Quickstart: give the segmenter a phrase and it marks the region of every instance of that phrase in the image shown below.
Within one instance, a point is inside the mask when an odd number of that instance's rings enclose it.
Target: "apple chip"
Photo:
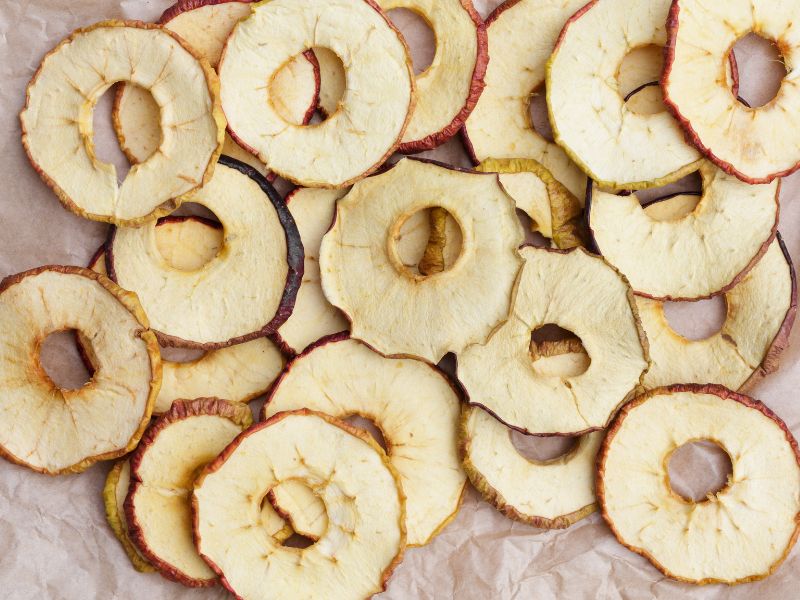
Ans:
[[[386,358],[344,333],[322,340],[290,363],[272,390],[261,415],[264,420],[277,413],[305,408],[343,419],[357,415],[371,420],[381,432],[386,443],[388,458],[398,473],[406,498],[406,519],[407,543],[411,546],[425,545],[457,514],[466,480],[458,458],[457,431],[459,416],[459,397],[445,375],[435,367],[417,360]],[[283,509],[297,530],[297,511],[278,498],[275,505]],[[307,523],[318,521],[313,512],[301,520]],[[306,525],[303,530],[314,531],[314,526]],[[301,504],[295,500],[291,506]]]
[[[160,414],[167,411],[176,399],[193,399],[210,395],[233,402],[248,402],[266,393],[283,368],[284,360],[276,345],[264,336],[244,343],[212,351],[197,359],[189,362],[175,362],[162,359],[162,385],[153,409],[153,414]],[[156,225],[156,244],[163,257],[176,268],[186,270],[199,268],[218,253],[221,243],[222,231],[219,224],[196,217],[164,217]],[[105,245],[97,252],[89,265],[90,269],[105,275]],[[92,357],[84,350],[88,345],[79,335],[79,348],[89,370],[94,368]]]
[[[229,130],[237,141],[253,152],[278,175],[308,187],[344,187],[375,171],[397,148],[403,136],[415,103],[415,83],[408,50],[401,36],[378,7],[369,0],[272,0],[254,5],[251,16],[239,22],[228,39],[219,68],[222,85],[222,106],[229,120]],[[292,57],[315,47],[329,48],[340,58],[345,69],[346,87],[337,112],[325,121],[313,127],[304,127],[290,122],[276,109],[273,90],[265,86]]]
[[[545,81],[545,67],[561,31],[569,18],[585,4],[587,0],[506,0],[486,20],[489,53],[491,58],[485,76],[485,89],[465,124],[464,135],[466,145],[476,164],[489,158],[530,158],[539,162],[576,197],[582,197],[586,187],[586,177],[560,147],[534,129],[530,115],[531,96],[541,94]]]
[[[252,9],[248,0],[181,0],[165,11],[158,24],[177,34],[214,68],[218,65],[225,42],[236,23],[250,14]],[[161,110],[151,94],[140,87],[125,85],[118,89],[114,108],[113,121],[122,150],[133,164],[144,162],[157,150],[162,141],[159,115]],[[319,88],[319,74],[317,60],[310,52],[296,57],[277,73],[271,85],[276,97],[276,106],[291,123],[305,124],[309,122],[316,108]],[[266,168],[251,154],[238,145],[226,134],[223,153],[251,165],[263,174]]]
[[[103,491],[104,506],[107,520],[114,534],[122,546],[132,565],[137,571],[145,573],[155,571],[154,567],[144,557],[130,540],[127,522],[124,512],[123,504],[128,492],[130,480],[130,464],[128,460],[121,460],[115,464],[108,474]]]
[[[26,104],[21,114],[22,141],[32,165],[56,194],[65,207],[83,217],[128,226],[136,226],[174,210],[185,195],[202,186],[211,176],[223,143],[225,120],[219,105],[219,84],[216,75],[205,60],[199,59],[181,38],[162,28],[137,22],[107,21],[74,32],[47,55],[28,86]],[[96,102],[114,83],[121,81],[129,82],[149,91],[160,108],[160,129],[170,133],[162,137],[156,152],[130,170],[123,183],[118,184],[116,166],[99,161],[94,150],[92,114]]]
[[[590,190],[587,209],[590,232],[596,246],[606,259],[627,277],[637,294],[659,300],[697,300],[727,292],[742,279],[764,253],[774,238],[778,222],[778,183],[756,186],[747,185],[721,171],[709,163],[703,163],[699,169],[703,187],[702,198],[693,211],[678,220],[659,220],[647,214],[636,195],[620,196],[594,189]]]
[[[216,584],[216,575],[198,555],[193,542],[191,495],[195,477],[205,465],[212,461],[235,437],[252,424],[252,416],[247,406],[210,398],[188,401],[179,401],[173,404],[169,411],[157,419],[146,431],[139,446],[130,458],[131,468],[130,490],[123,504],[131,538],[138,549],[164,577],[191,587],[204,587]],[[259,506],[254,518],[262,525],[262,513]],[[270,535],[270,530],[264,528],[264,535]]]
[[[484,345],[474,344],[458,354],[457,373],[471,404],[483,407],[507,425],[524,433],[547,435],[575,435],[605,427],[619,406],[632,396],[649,364],[647,341],[641,329],[633,295],[627,280],[604,260],[579,248],[568,252],[529,247],[521,250],[525,262],[518,280],[508,320],[495,330]],[[575,334],[581,341],[590,360],[588,368],[578,376],[554,375],[537,370],[531,351],[532,334],[547,325],[556,325]]]
[[[788,555],[797,538],[800,525],[800,457],[797,443],[786,425],[762,403],[715,385],[679,385],[652,391],[625,405],[610,429],[598,455],[597,493],[604,519],[622,544],[651,561],[665,576],[696,584],[720,583],[735,584],[761,579],[771,574]],[[733,468],[726,487],[697,503],[681,496],[671,488],[668,466],[671,455],[682,445],[700,440],[710,440],[727,452]]]
[[[723,3],[710,3],[697,0],[683,0],[673,3],[667,24],[669,34],[662,85],[665,91],[665,101],[685,128],[689,139],[713,162],[726,172],[748,183],[761,184],[789,175],[800,167],[800,91],[795,84],[795,69],[800,57],[800,22],[797,18],[798,4],[793,1],[776,3],[768,0],[733,0]],[[719,75],[728,62],[737,41],[751,32],[775,43],[780,52],[788,74],[774,99],[763,107],[751,107],[738,100],[738,89]]]
[[[551,239],[557,248],[568,249],[585,245],[584,240],[586,236],[583,221],[583,207],[580,200],[550,174],[543,166],[531,159],[486,159],[475,169],[481,172],[495,172],[499,174],[500,183],[515,202],[517,207],[531,218],[533,231],[541,233],[545,237]]]
[[[0,347],[0,414],[0,456],[36,471],[51,475],[82,472],[97,461],[112,459],[131,451],[137,444],[149,420],[161,382],[161,365],[158,344],[135,294],[123,290],[107,278],[89,270],[76,267],[48,266],[7,277],[0,284],[0,329],[2,336]],[[50,334],[70,329],[78,330],[88,342],[89,350],[96,361],[96,369],[90,381],[79,389],[62,389],[55,384],[42,367],[40,356],[41,345]]]
[[[513,202],[503,190],[495,174],[480,174],[453,169],[417,160],[403,159],[388,171],[358,183],[338,204],[336,221],[322,242],[320,257],[323,290],[331,303],[341,309],[351,321],[353,335],[385,355],[405,355],[419,357],[436,363],[448,352],[458,352],[471,343],[481,343],[508,314],[513,284],[521,263],[517,249],[523,240],[522,229],[516,216]],[[461,253],[452,268],[429,276],[418,274],[405,266],[398,250],[397,237],[406,222],[414,213],[433,207],[443,208],[453,216],[463,235]],[[376,293],[382,300],[376,303]]]
[[[284,597],[362,599],[384,590],[392,571],[401,560],[405,545],[404,497],[397,475],[387,457],[369,435],[321,413],[303,410],[278,414],[240,435],[196,480],[193,499],[196,546],[205,560],[221,577],[222,584],[236,596],[253,600]],[[302,481],[321,499],[327,509],[328,527],[319,541],[302,551],[283,546],[263,531],[258,522],[259,507],[271,489],[288,480]]]
[[[686,142],[678,122],[667,112],[644,114],[630,110],[616,76],[626,55],[638,48],[651,45],[664,46],[667,36],[665,24],[671,0],[653,0],[647,3],[636,0],[594,0],[568,20],[547,66],[547,98],[550,117],[556,140],[583,170],[602,187],[617,189],[639,189],[664,185],[677,180],[696,170],[701,157],[697,150]],[[587,48],[598,48],[602,51],[587,52]]]
[[[336,211],[336,201],[346,194],[346,190],[330,190],[306,188],[297,188],[286,196],[286,203],[296,223],[304,249],[304,272],[302,282],[298,291],[293,313],[276,333],[276,337],[283,350],[288,354],[300,353],[308,346],[322,337],[350,329],[349,323],[342,313],[328,302],[323,293],[320,280],[319,259],[321,240],[330,227]]]
[[[113,233],[109,251],[109,271],[120,285],[137,293],[162,343],[210,350],[237,344],[273,333],[290,316],[303,272],[303,249],[295,224],[283,200],[266,180],[251,167],[223,156],[213,179],[192,197],[192,201],[206,207],[215,213],[224,228],[224,244],[212,260],[195,269],[183,270],[168,263],[158,248],[155,222],[140,228],[119,228]]]
[[[690,340],[674,332],[667,319],[663,303],[639,297],[637,303],[643,327],[649,340],[652,364],[643,382],[647,390],[679,382],[720,384],[732,389],[748,388],[777,369],[780,355],[787,346],[797,311],[797,285],[795,272],[789,253],[779,235],[758,263],[737,285],[725,294],[727,317],[721,330],[707,339]],[[649,214],[657,209],[661,218],[670,218],[666,215],[671,209],[681,215],[687,208],[690,212],[695,208],[689,203],[693,199],[697,205],[698,197],[680,196],[650,205],[644,211]]]

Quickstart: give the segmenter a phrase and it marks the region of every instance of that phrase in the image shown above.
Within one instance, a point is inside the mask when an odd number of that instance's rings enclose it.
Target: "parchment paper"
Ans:
[[[723,586],[694,587],[667,580],[645,560],[619,545],[596,513],[565,531],[543,531],[509,521],[470,490],[456,520],[427,547],[408,551],[382,599],[587,598],[761,598],[798,598],[800,583],[800,553],[795,549],[777,573],[765,581],[730,589]],[[165,599],[210,599],[230,597],[220,588],[193,591],[155,575],[136,574],[104,520],[101,491],[109,463],[97,465],[82,475],[48,478],[0,460],[0,599],[65,600],[150,598]],[[63,209],[28,164],[21,147],[18,113],[24,103],[25,87],[44,54],[73,29],[107,18],[157,19],[171,0],[3,0],[0,4],[0,225],[0,277],[48,263],[84,265],[105,236],[105,226],[79,218]],[[796,396],[800,381],[800,329],[796,329],[791,349],[784,354],[782,371],[762,384],[754,393],[785,419],[796,435],[800,435],[800,409]],[[800,179],[793,177],[783,183],[782,230],[792,255],[800,258]],[[699,331],[716,306],[674,311],[685,331]],[[459,165],[468,164],[458,138],[429,155]],[[685,483],[690,484],[710,472],[718,474],[718,462],[711,460],[694,472],[683,472]],[[743,82],[743,91],[761,88],[766,72]],[[477,0],[475,4],[484,17],[500,2]],[[745,51],[738,56],[741,70],[746,73],[753,52]],[[415,53],[430,54],[430,48],[419,48],[419,35],[408,36]]]

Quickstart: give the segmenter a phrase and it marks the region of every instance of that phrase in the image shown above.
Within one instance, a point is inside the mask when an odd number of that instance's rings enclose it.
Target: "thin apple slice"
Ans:
[[[143,573],[154,572],[155,569],[130,540],[126,517],[125,517],[123,505],[129,489],[130,479],[130,461],[126,459],[117,462],[108,473],[103,491],[103,496],[106,518],[114,534],[122,546],[131,563],[136,570]]]
[[[232,136],[242,145],[256,154],[275,173],[303,186],[334,188],[345,187],[377,170],[400,144],[415,105],[415,85],[411,60],[403,38],[372,0],[273,0],[254,5],[251,15],[238,23],[226,43],[219,70],[222,87],[222,102]],[[276,109],[269,86],[265,87],[288,60],[299,53],[314,47],[327,47],[341,58],[346,75],[346,89],[335,115],[314,127],[303,127],[288,122]]]
[[[494,331],[485,344],[473,344],[458,354],[457,375],[463,386],[469,403],[486,409],[505,424],[524,433],[547,435],[576,435],[605,427],[619,406],[631,398],[649,365],[646,337],[641,329],[632,291],[626,279],[604,260],[580,248],[568,252],[529,247],[521,250],[525,262],[518,280],[508,320]],[[559,325],[579,337],[590,359],[588,370],[577,376],[555,376],[537,371],[530,349],[533,333],[544,325]]]
[[[486,159],[475,169],[481,172],[495,172],[499,174],[500,183],[509,195],[514,199],[516,206],[531,218],[533,231],[541,233],[545,237],[551,239],[557,248],[568,249],[585,245],[586,235],[581,201],[547,171],[542,165],[531,159]]]
[[[180,37],[160,27],[139,22],[107,21],[74,32],[46,56],[27,88],[26,104],[21,114],[22,141],[31,163],[66,208],[85,218],[135,227],[174,210],[186,194],[199,188],[211,177],[223,144],[225,121],[219,102],[219,82],[215,73]],[[131,170],[122,184],[118,183],[116,167],[98,160],[94,153],[92,108],[105,91],[117,81],[130,82],[152,92],[160,106],[171,106],[160,114],[160,128],[171,132],[161,140],[157,152]]]
[[[455,515],[459,508],[466,480],[460,465],[457,448],[457,431],[459,416],[459,397],[445,375],[435,367],[417,360],[385,358],[362,343],[342,334],[322,340],[290,363],[272,390],[262,412],[262,418],[266,419],[280,412],[306,408],[343,419],[356,415],[372,420],[383,436],[389,459],[398,473],[406,499],[406,520],[407,542],[411,547],[427,544]],[[298,500],[287,506],[279,497],[276,505],[286,513],[296,529]],[[302,518],[305,523],[314,523],[314,513]],[[303,530],[312,530],[312,526],[304,526]]]
[[[97,461],[117,458],[135,448],[149,420],[161,383],[161,364],[158,344],[136,295],[122,289],[105,277],[86,269],[67,266],[48,266],[7,277],[0,284],[0,382],[3,388],[0,397],[0,456],[38,472],[53,475],[82,472]],[[52,333],[74,328],[87,339],[91,355],[95,357],[97,368],[89,382],[79,389],[63,389],[57,386],[42,367],[40,356],[41,343]]]
[[[689,340],[674,331],[666,318],[664,303],[639,297],[637,303],[643,327],[649,340],[652,364],[643,381],[645,389],[652,389],[677,382],[718,384],[736,390],[749,388],[766,376],[777,370],[780,356],[787,346],[797,311],[797,281],[791,258],[779,234],[755,267],[733,288],[724,295],[728,314],[719,332],[703,340]],[[644,210],[650,217],[656,210],[661,220],[672,219],[671,212],[680,217],[695,208],[699,200],[696,196],[683,195],[652,203]]]
[[[236,596],[253,600],[288,597],[348,598],[361,599],[384,590],[389,576],[402,557],[405,545],[404,497],[397,475],[387,457],[370,436],[326,415],[304,410],[278,414],[241,434],[203,472],[196,480],[193,497],[195,540],[197,549],[206,561],[221,577],[222,584]],[[262,531],[258,522],[258,507],[271,489],[288,480],[298,480],[309,486],[326,506],[329,526],[317,543],[301,551],[285,547]]]
[[[338,204],[336,221],[322,242],[320,257],[323,290],[331,303],[341,309],[351,321],[353,336],[364,341],[383,354],[414,356],[436,363],[449,351],[459,351],[469,344],[483,342],[491,332],[508,314],[513,284],[521,262],[517,249],[523,240],[523,232],[515,213],[514,203],[500,186],[496,175],[468,172],[405,158],[386,172],[358,183]],[[433,206],[447,209],[465,233],[460,254],[452,268],[430,276],[418,275],[403,265],[396,239],[408,217]],[[376,290],[380,290],[381,302],[375,303]]]
[[[696,584],[721,583],[736,584],[762,579],[776,570],[795,544],[800,528],[800,455],[797,443],[785,423],[760,402],[715,385],[678,385],[646,393],[624,407],[610,429],[598,455],[596,486],[603,516],[621,544],[651,561],[665,576]],[[682,445],[699,440],[712,440],[728,454],[733,469],[725,488],[696,503],[677,494],[671,487],[668,467],[672,453]]]
[[[250,166],[222,156],[214,178],[191,198],[193,202],[204,205],[216,214],[225,230],[224,245],[214,259],[195,270],[184,271],[166,263],[155,243],[155,222],[139,229],[119,228],[113,232],[109,250],[109,273],[124,287],[136,292],[143,304],[163,345],[176,345],[211,350],[233,345],[271,334],[290,316],[303,273],[303,249],[295,223],[283,200],[266,180]]]
[[[704,161],[699,170],[703,187],[702,197],[695,210],[679,220],[661,221],[647,214],[636,195],[620,196],[601,191],[594,187],[590,189],[587,210],[590,232],[596,246],[606,259],[625,275],[638,295],[659,300],[696,300],[724,293],[734,287],[760,259],[774,238],[778,223],[779,207],[778,201],[779,187],[777,181],[767,185],[749,186]]]
[[[131,458],[131,483],[124,507],[131,539],[137,548],[164,577],[191,587],[204,587],[216,584],[216,575],[199,556],[194,548],[191,509],[191,495],[195,477],[205,465],[214,460],[231,441],[252,423],[252,416],[247,406],[210,398],[188,401],[178,401],[149,427]],[[262,512],[258,509],[253,516],[262,524]],[[265,529],[263,535],[271,534]]]
[[[780,51],[789,71],[793,69],[800,51],[800,22],[797,18],[798,4],[793,1],[776,3],[765,0],[732,0],[723,4],[691,0],[674,1],[667,22],[669,35],[662,83],[667,104],[685,128],[688,138],[719,168],[749,184],[763,184],[788,175],[800,168],[800,91],[794,83],[794,73],[786,77],[774,99],[763,107],[751,107],[738,100],[738,89],[718,75],[733,54],[731,50],[738,40],[752,32],[773,42]]]

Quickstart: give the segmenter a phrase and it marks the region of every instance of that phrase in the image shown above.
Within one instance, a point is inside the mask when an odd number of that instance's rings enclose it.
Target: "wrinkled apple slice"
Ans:
[[[415,101],[415,86],[411,60],[402,37],[376,5],[366,0],[333,0],[322,3],[315,0],[273,0],[255,5],[251,16],[239,22],[228,39],[219,68],[223,108],[229,122],[229,130],[236,140],[253,152],[275,173],[306,187],[344,187],[375,171],[398,146],[405,132]],[[346,88],[336,113],[315,127],[303,127],[289,122],[276,109],[272,90],[265,86],[290,58],[315,46],[329,48],[342,60],[346,77]]]
[[[751,187],[705,162],[699,169],[703,187],[702,197],[695,210],[679,220],[660,221],[646,213],[636,195],[619,196],[592,188],[587,208],[590,232],[597,247],[604,257],[627,277],[637,294],[659,300],[696,300],[724,293],[737,284],[755,264],[769,246],[774,237],[778,222],[778,183]]]
[[[556,140],[582,169],[601,186],[614,189],[639,189],[665,185],[681,178],[696,170],[701,157],[698,151],[687,143],[678,122],[667,112],[644,114],[635,112],[627,106],[617,78],[620,66],[631,51],[648,45],[664,46],[667,37],[665,24],[671,0],[655,0],[643,3],[638,0],[594,0],[572,17],[564,28],[547,67],[547,94],[548,108]],[[586,48],[601,48],[596,52],[587,52]]]
[[[210,350],[241,343],[273,333],[290,316],[303,272],[303,249],[296,226],[283,200],[266,180],[250,166],[222,156],[214,178],[192,197],[192,201],[202,205],[214,212],[222,224],[225,234],[223,246],[215,257],[198,269],[184,271],[167,263],[157,247],[155,222],[140,228],[118,228],[113,234],[109,250],[109,271],[120,285],[137,293],[162,343]]]
[[[399,475],[406,498],[406,519],[407,543],[414,546],[425,545],[454,517],[459,508],[465,484],[465,476],[461,468],[457,448],[457,431],[459,416],[459,398],[445,375],[436,368],[417,360],[385,358],[362,343],[341,334],[323,340],[290,363],[271,392],[261,416],[266,419],[280,412],[306,408],[342,419],[357,415],[371,420],[383,434],[389,459]],[[285,510],[297,530],[297,513],[278,498],[275,504]],[[309,511],[303,522],[315,523],[314,513]],[[307,524],[303,530],[314,530]],[[295,500],[292,506],[301,504]]]
[[[545,138],[533,128],[529,112],[531,98],[545,83],[545,66],[561,31],[568,19],[585,4],[587,0],[506,0],[486,20],[489,52],[491,57],[485,76],[485,89],[465,124],[464,135],[467,146],[476,164],[489,158],[531,158],[540,163],[576,197],[583,197],[586,185],[586,177],[559,146]]]
[[[48,266],[7,277],[0,284],[0,329],[3,333],[0,348],[0,414],[0,456],[41,473],[52,475],[82,472],[97,461],[112,459],[131,451],[137,444],[149,420],[161,382],[161,365],[158,345],[136,296],[122,289],[107,278],[82,267]],[[41,345],[50,334],[74,328],[87,339],[91,355],[95,357],[97,368],[89,382],[79,389],[62,389],[55,384],[42,367],[40,356]]]
[[[420,357],[436,363],[449,351],[459,351],[469,344],[483,342],[495,326],[507,317],[513,283],[521,262],[517,250],[523,239],[522,229],[516,216],[513,202],[500,186],[496,175],[471,173],[405,158],[386,172],[358,183],[338,204],[336,220],[322,243],[320,257],[323,289],[331,304],[340,308],[351,320],[353,336],[364,341],[383,354]],[[451,269],[430,276],[418,275],[404,266],[395,241],[406,220],[415,213],[433,206],[443,208],[453,216],[464,235],[460,255]],[[374,302],[378,290],[382,301]]]
[[[484,345],[474,344],[458,354],[457,376],[463,385],[470,404],[483,407],[507,425],[524,433],[548,435],[574,435],[605,427],[619,406],[627,400],[638,385],[649,363],[646,337],[641,329],[633,295],[627,280],[604,260],[581,249],[568,252],[529,247],[521,250],[525,262],[518,280],[508,321],[495,330]],[[533,333],[543,326],[553,324],[569,330],[579,337],[590,359],[588,370],[577,376],[555,376],[537,371],[530,350]]]
[[[531,159],[486,159],[475,169],[481,172],[495,172],[499,174],[500,183],[509,195],[514,199],[516,206],[531,218],[533,231],[541,233],[545,237],[552,240],[557,248],[566,249],[585,245],[584,240],[586,236],[583,220],[583,208],[580,200],[550,174],[543,166]]]
[[[192,533],[191,495],[195,477],[204,466],[213,460],[235,437],[252,424],[252,416],[247,405],[229,403],[217,399],[204,398],[190,401],[179,401],[173,404],[169,411],[157,419],[146,431],[139,446],[130,459],[131,469],[130,489],[123,505],[131,539],[137,548],[164,577],[191,587],[204,587],[216,584],[216,575],[198,555],[194,547]],[[254,518],[263,523],[259,506]],[[271,535],[265,527],[263,535]]]
[[[135,569],[140,572],[154,572],[155,568],[151,565],[130,540],[127,522],[124,512],[123,504],[128,492],[130,480],[130,464],[128,460],[121,460],[109,471],[103,491],[104,506],[108,523]]]
[[[160,27],[137,22],[107,21],[74,32],[46,56],[27,88],[26,106],[21,114],[22,141],[32,165],[56,194],[66,208],[85,218],[134,227],[174,210],[184,195],[200,187],[211,177],[223,143],[225,120],[219,105],[219,84],[216,75],[205,60],[199,59],[181,38]],[[160,107],[160,127],[171,134],[162,138],[156,152],[142,163],[132,168],[122,184],[118,184],[116,166],[98,160],[94,151],[92,116],[95,103],[117,81],[129,82],[150,91]]]
[[[795,271],[788,251],[779,235],[760,261],[742,280],[724,296],[727,309],[726,321],[719,332],[704,340],[689,340],[674,331],[667,320],[663,303],[639,297],[637,303],[643,327],[648,337],[652,364],[643,381],[646,390],[679,382],[720,384],[735,390],[749,387],[777,369],[780,355],[787,346],[797,311],[797,285]],[[651,204],[644,210],[650,215],[652,210],[658,209],[660,218],[669,218],[669,211],[673,210],[679,215],[692,210],[691,199],[696,206],[699,198],[690,196],[680,196]]]
[[[401,559],[405,545],[404,498],[397,474],[385,454],[369,435],[326,415],[304,410],[278,414],[241,435],[203,471],[195,484],[193,499],[196,547],[206,561],[221,577],[222,584],[236,596],[253,600],[282,597],[348,598],[361,599],[382,591],[389,576]],[[285,547],[262,531],[258,522],[258,509],[271,488],[289,480],[298,480],[309,486],[324,503],[327,511],[328,526],[323,536],[313,545],[301,551]]]
[[[649,559],[664,575],[693,584],[721,583],[734,584],[759,580],[774,572],[796,542],[800,520],[800,460],[797,443],[786,425],[762,403],[715,385],[679,385],[647,393],[625,406],[609,430],[598,457],[596,486],[603,516],[621,544]],[[698,503],[684,498],[672,489],[667,468],[672,453],[682,445],[700,440],[712,440],[728,454],[733,468],[726,487]],[[723,550],[736,547],[735,553]]]
[[[225,42],[236,23],[250,14],[252,8],[248,0],[181,0],[164,12],[159,22],[163,27],[177,34],[214,68],[218,65]],[[150,93],[136,86],[125,85],[118,89],[113,112],[113,123],[123,151],[132,164],[143,162],[153,154],[161,144],[162,136],[159,120],[160,108]],[[316,109],[320,78],[315,57],[310,53],[297,56],[278,72],[271,85],[276,98],[276,106],[289,122],[307,125]],[[264,174],[265,166],[226,135],[223,153],[251,165]]]
[[[800,166],[800,124],[796,116],[800,111],[800,96],[792,69],[800,57],[798,6],[795,1],[777,3],[763,0],[733,0],[724,4],[703,2],[696,0],[682,0],[673,3],[667,24],[669,35],[662,82],[666,102],[687,131],[689,139],[713,162],[723,170],[750,184],[767,183],[790,174]],[[738,100],[738,90],[719,75],[732,54],[731,47],[750,32],[776,43],[789,72],[775,98],[764,107],[752,108]]]
[[[192,399],[210,395],[233,402],[248,402],[266,393],[283,368],[284,360],[276,345],[267,338],[261,337],[244,343],[213,351],[195,360],[188,362],[175,362],[162,359],[162,385],[154,406],[153,413],[160,414],[168,410],[174,401],[180,399]],[[221,245],[221,229],[220,224],[195,217],[167,217],[160,220],[156,227],[156,244],[161,253],[169,263],[179,269],[192,270],[200,267],[217,254]],[[105,245],[97,251],[88,268],[105,275]],[[82,351],[84,361],[90,369],[94,369],[93,358]],[[79,335],[79,350],[89,346]]]

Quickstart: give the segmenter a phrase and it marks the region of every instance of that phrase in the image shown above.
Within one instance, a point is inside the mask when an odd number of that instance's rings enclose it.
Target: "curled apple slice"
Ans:
[[[222,584],[236,596],[256,600],[280,597],[365,598],[383,590],[389,576],[402,557],[405,545],[404,497],[397,475],[387,457],[370,436],[326,415],[304,410],[278,414],[248,430],[233,441],[197,478],[193,496],[195,537],[197,549],[206,561],[221,577]],[[320,540],[302,551],[284,546],[263,531],[259,524],[259,508],[270,490],[291,479],[303,482],[322,500],[327,511],[328,526]]]
[[[129,489],[130,479],[130,462],[126,459],[116,463],[108,473],[103,491],[103,496],[106,518],[115,536],[122,546],[131,563],[136,570],[143,573],[156,571],[155,569],[130,540],[128,527],[123,505]]]
[[[797,443],[784,422],[760,402],[714,385],[678,385],[649,392],[626,405],[610,428],[598,456],[596,486],[603,516],[621,544],[651,561],[666,576],[696,584],[720,583],[735,584],[763,579],[777,569],[795,543],[800,525],[800,457]],[[698,503],[683,497],[671,488],[668,466],[673,452],[685,444],[708,439],[728,453],[733,469],[724,488]],[[737,548],[736,552],[726,552],[722,548]]]
[[[219,82],[215,73],[179,36],[157,26],[138,22],[106,21],[75,31],[46,56],[27,88],[26,104],[21,114],[22,142],[33,166],[68,209],[85,218],[135,227],[174,210],[184,195],[199,188],[211,177],[223,144],[225,121],[219,102]],[[162,137],[155,153],[130,171],[122,184],[118,184],[116,167],[98,160],[94,152],[92,116],[94,104],[117,81],[129,82],[150,91],[160,108],[170,106],[169,110],[160,110],[160,127],[171,134]]]

